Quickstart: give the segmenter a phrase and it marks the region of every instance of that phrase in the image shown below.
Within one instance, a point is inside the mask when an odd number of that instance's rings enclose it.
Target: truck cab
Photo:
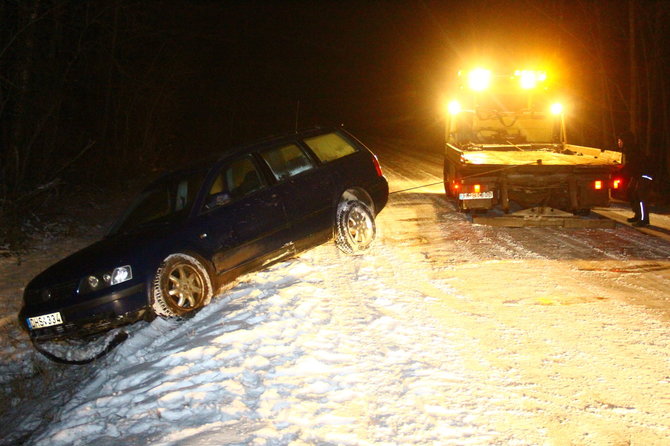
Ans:
[[[500,145],[507,146],[537,144],[559,144],[565,142],[565,133],[563,107],[558,101],[552,101],[547,87],[542,85],[546,79],[544,72],[526,71],[517,70],[514,74],[493,76],[488,70],[476,69],[465,74],[459,73],[459,84],[456,97],[449,104],[449,110],[446,136],[447,142],[460,146],[473,146]]]

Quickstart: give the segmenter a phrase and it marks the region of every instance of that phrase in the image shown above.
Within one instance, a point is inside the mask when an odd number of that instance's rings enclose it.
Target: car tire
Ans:
[[[152,283],[151,292],[151,306],[154,313],[158,316],[169,318],[186,316],[192,314],[210,302],[213,294],[211,276],[204,262],[190,255],[180,253],[171,255],[164,260],[157,270]]]
[[[338,248],[342,251],[348,254],[359,254],[367,250],[370,246],[376,235],[376,224],[371,210],[363,202],[356,200],[344,200],[339,203],[336,216],[335,241]]]

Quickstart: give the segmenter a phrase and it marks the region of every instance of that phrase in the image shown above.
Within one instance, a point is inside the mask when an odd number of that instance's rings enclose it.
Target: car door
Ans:
[[[289,254],[293,251],[288,233],[288,226],[281,199],[277,193],[269,188],[252,155],[245,155],[224,164],[209,187],[202,212],[200,238],[202,242],[212,254],[212,261],[218,273],[225,272],[257,260],[262,260],[265,256]]]
[[[308,238],[320,239],[329,237],[332,233],[333,211],[333,183],[331,175],[326,171],[319,168],[315,160],[309,155],[307,151],[296,142],[275,146],[260,152],[261,158],[265,161],[277,183],[273,188],[282,199],[289,226],[290,235],[295,242]]]

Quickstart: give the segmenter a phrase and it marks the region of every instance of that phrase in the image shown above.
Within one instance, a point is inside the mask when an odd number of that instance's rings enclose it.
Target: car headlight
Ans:
[[[82,281],[79,289],[80,293],[85,293],[95,291],[114,285],[119,284],[132,279],[132,269],[130,265],[127,265],[87,276]]]

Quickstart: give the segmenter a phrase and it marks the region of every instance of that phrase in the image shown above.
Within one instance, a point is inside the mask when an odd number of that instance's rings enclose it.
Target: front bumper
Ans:
[[[143,317],[147,309],[147,286],[143,283],[138,283],[127,288],[112,291],[92,299],[68,305],[65,301],[57,305],[46,305],[24,306],[18,316],[20,325],[30,334],[31,338],[38,340],[56,339],[70,337],[82,337],[107,330],[114,327],[134,322]],[[60,312],[63,323],[56,325],[42,328],[32,329],[28,322],[28,318],[55,312]]]

